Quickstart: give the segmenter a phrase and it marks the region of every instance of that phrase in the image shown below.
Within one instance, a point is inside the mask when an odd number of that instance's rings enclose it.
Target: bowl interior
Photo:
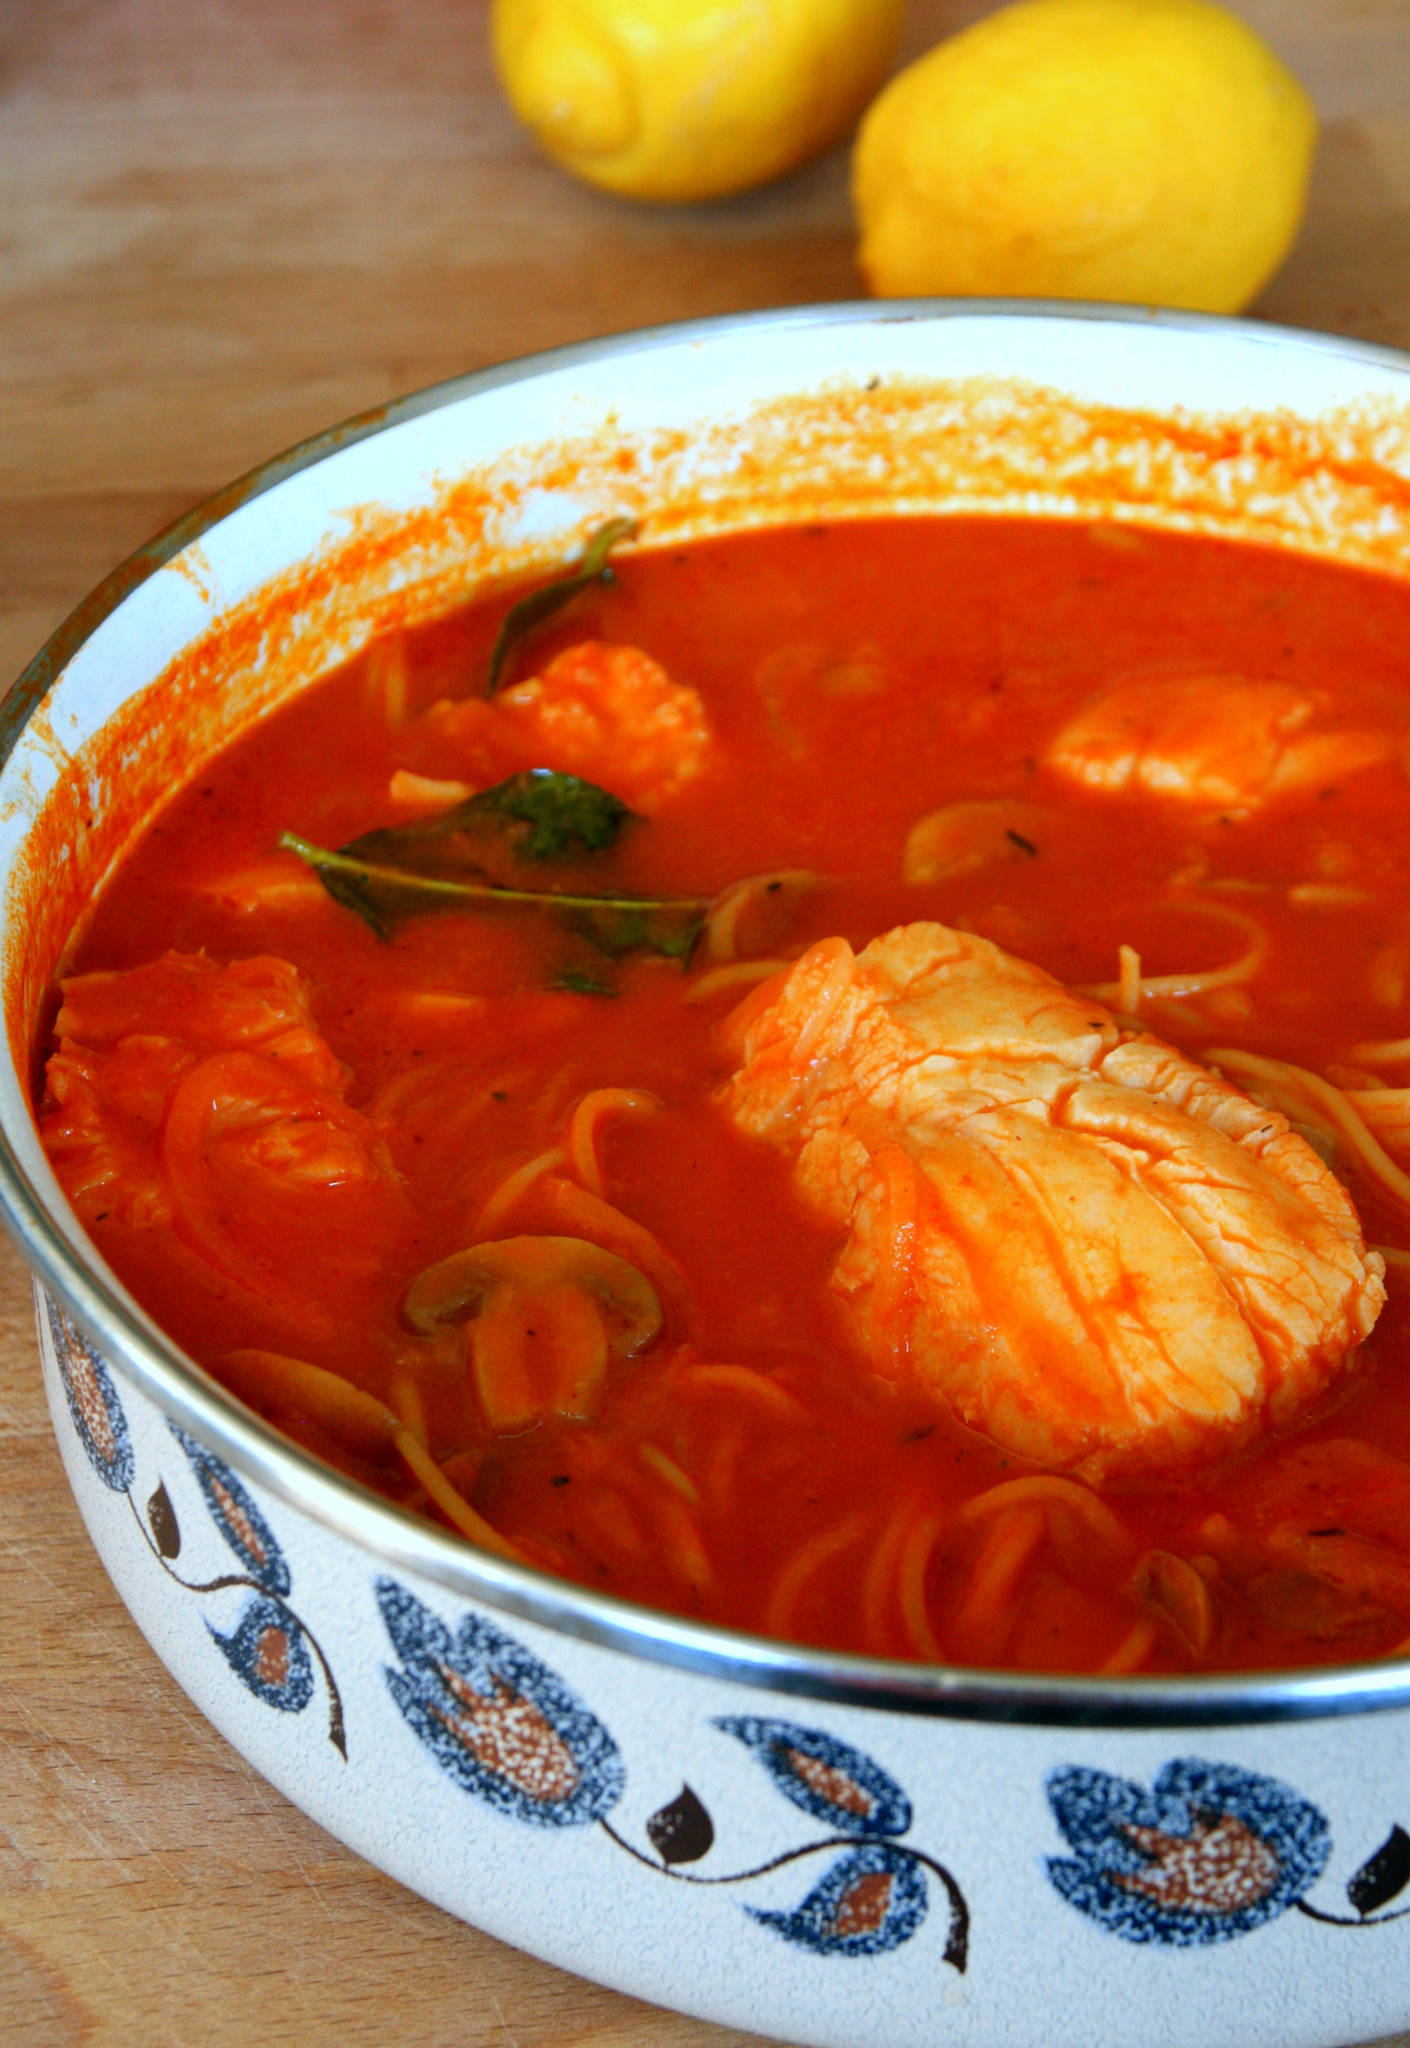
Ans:
[[[635,516],[648,546],[782,521],[952,511],[1125,521],[1244,539],[1410,576],[1410,364],[1383,351],[1235,323],[1102,310],[954,305],[817,308],[631,336],[493,370],[415,397],[279,458],[179,524],[93,595],[26,673],[6,706],[0,781],[0,864],[6,904],[3,979],[9,1057],[0,1071],[0,1197],[31,1262],[120,1366],[226,1458],[389,1560],[557,1626],[739,1676],[925,1710],[1140,1719],[1236,1718],[1404,1701],[1410,1682],[1395,1666],[1306,1674],[1284,1681],[1044,1681],[925,1671],[791,1649],[637,1611],[477,1554],[325,1471],[253,1419],[166,1340],[92,1251],[46,1164],[29,1106],[34,1049],[62,952],[106,872],[174,785],[249,724],[390,626],[429,618],[494,581],[563,557],[604,518]]]

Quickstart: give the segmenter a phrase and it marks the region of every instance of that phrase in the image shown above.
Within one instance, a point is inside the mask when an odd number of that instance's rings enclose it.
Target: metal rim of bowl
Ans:
[[[0,1217],[38,1278],[139,1388],[248,1477],[385,1564],[412,1571],[454,1594],[608,1649],[721,1679],[829,1702],[914,1715],[1019,1724],[1134,1729],[1254,1724],[1410,1706],[1410,1658],[1209,1677],[1068,1677],[920,1665],[793,1645],[661,1612],[487,1555],[326,1467],[243,1406],[84,1261],[29,1178],[6,1132],[0,1129]],[[814,305],[678,322],[559,347],[455,377],[354,417],[276,454],[175,520],[110,573],[57,629],[13,685],[0,708],[0,768],[7,763],[33,713],[74,654],[135,588],[230,513],[346,446],[467,397],[600,360],[754,330],[995,318],[1070,321],[1236,335],[1247,343],[1343,358],[1410,376],[1410,354],[1332,335],[1195,313],[1073,300],[925,299]]]

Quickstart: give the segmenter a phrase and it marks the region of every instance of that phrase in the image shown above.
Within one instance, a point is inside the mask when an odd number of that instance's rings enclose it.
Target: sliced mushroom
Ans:
[[[609,1362],[632,1358],[654,1340],[662,1325],[661,1303],[651,1283],[626,1260],[583,1239],[560,1236],[522,1236],[482,1243],[439,1262],[418,1275],[403,1300],[403,1315],[411,1328],[426,1336],[447,1321],[470,1320],[470,1358],[477,1396],[487,1426],[496,1433],[523,1429],[551,1414],[587,1420],[598,1406]]]
[[[910,883],[933,883],[957,877],[1000,862],[1023,862],[1038,857],[1051,814],[1040,806],[1010,799],[959,801],[921,817],[909,831],[903,858],[903,878]]]
[[[1167,1551],[1152,1548],[1143,1554],[1132,1577],[1132,1586],[1153,1616],[1169,1628],[1182,1648],[1192,1656],[1202,1656],[1209,1644],[1213,1627],[1213,1612],[1209,1588],[1203,1576],[1187,1561]]]
[[[794,910],[801,899],[820,886],[823,878],[811,869],[773,871],[744,878],[729,884],[711,904],[703,929],[698,957],[711,964],[731,963],[740,958],[776,952],[790,932]]]

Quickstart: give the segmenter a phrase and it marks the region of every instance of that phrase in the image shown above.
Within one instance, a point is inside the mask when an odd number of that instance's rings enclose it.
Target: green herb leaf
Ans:
[[[325,889],[334,901],[361,917],[379,939],[390,940],[392,926],[391,917],[379,903],[376,889],[355,872],[336,871],[309,858],[314,849],[306,853],[302,845],[293,845],[291,835],[281,835],[280,846],[288,845],[314,866]]]
[[[587,971],[566,966],[553,979],[549,985],[554,990],[608,998],[616,997],[617,990],[609,983]]]
[[[546,900],[565,907],[565,921],[600,951],[612,957],[638,952],[684,960],[691,954],[709,908],[710,899],[593,898],[560,896]]]
[[[632,814],[620,799],[590,782],[552,770],[526,770],[433,816],[402,825],[377,829],[353,840],[338,850],[353,860],[449,879],[510,882],[503,855],[511,855],[510,868],[517,862],[546,862],[609,849]]]
[[[296,833],[285,831],[278,842],[281,849],[293,852],[317,873],[332,898],[361,917],[380,938],[386,939],[398,919],[439,910],[473,910],[521,906],[546,910],[564,920],[600,950],[611,955],[640,950],[684,959],[693,947],[711,900],[706,898],[651,898],[523,889],[418,872],[319,847]]]
[[[615,842],[625,822],[634,815],[620,799],[588,781],[552,770],[534,769],[519,773],[471,798],[463,808],[469,816],[491,815],[506,820],[517,853],[533,861],[552,861],[580,852],[603,851]]]
[[[535,629],[595,582],[612,582],[613,574],[608,558],[611,548],[621,541],[636,536],[639,522],[629,517],[619,517],[605,523],[592,534],[575,569],[529,593],[510,607],[499,629],[490,657],[486,694],[491,697],[502,682],[509,659],[520,643]]]

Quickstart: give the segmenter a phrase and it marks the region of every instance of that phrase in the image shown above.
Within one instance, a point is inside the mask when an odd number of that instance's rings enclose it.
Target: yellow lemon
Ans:
[[[1284,257],[1299,226],[1316,135],[1316,116],[1305,91],[1246,24],[1210,0],[1018,0],[937,47],[891,82],[866,115],[855,151],[853,192],[861,230],[860,264],[878,295],[1007,294],[1140,301],[1226,313],[1247,305]]]
[[[512,108],[552,158],[580,177],[616,193],[647,200],[692,201],[721,197],[783,175],[844,134],[878,88],[894,56],[905,0],[493,0],[492,40],[498,76]]]

